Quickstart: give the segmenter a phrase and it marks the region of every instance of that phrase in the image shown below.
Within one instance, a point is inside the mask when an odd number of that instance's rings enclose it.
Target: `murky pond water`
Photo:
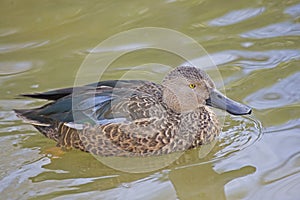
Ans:
[[[171,199],[299,199],[300,179],[300,40],[300,1],[165,1],[122,1],[118,2],[106,1],[25,1],[3,0],[0,4],[0,119],[0,199]],[[17,94],[45,91],[74,85],[77,72],[87,55],[96,51],[101,53],[102,49],[93,49],[101,42],[113,35],[133,28],[158,27],[171,29],[186,34],[203,46],[219,69],[223,79],[227,96],[247,104],[253,108],[251,117],[242,117],[226,116],[221,137],[208,151],[191,150],[186,152],[175,161],[155,170],[142,173],[131,173],[115,169],[100,162],[89,154],[75,150],[66,152],[59,152],[54,149],[55,143],[44,137],[33,128],[17,118],[12,109],[33,107],[44,105],[44,101],[22,98]],[[173,67],[183,61],[174,55],[149,50],[124,54],[110,66],[102,78],[106,79],[129,78],[160,81],[167,69],[166,65]],[[121,48],[135,50],[141,43],[135,43],[130,46],[112,46],[103,52],[104,56]],[[163,63],[156,67],[146,63]],[[116,161],[115,165],[122,166],[123,161]]]

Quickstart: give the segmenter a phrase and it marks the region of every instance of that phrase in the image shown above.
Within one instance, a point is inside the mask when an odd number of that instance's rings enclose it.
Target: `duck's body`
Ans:
[[[184,150],[208,143],[215,139],[220,131],[217,117],[207,104],[214,105],[215,101],[209,97],[214,96],[220,97],[218,92],[213,96],[214,84],[204,72],[193,67],[178,67],[169,73],[165,78],[162,85],[146,81],[124,81],[105,81],[74,89],[70,88],[57,90],[39,94],[25,95],[30,97],[46,99],[55,101],[40,108],[29,110],[16,110],[17,114],[33,125],[46,136],[56,141],[57,145],[67,149],[76,148],[103,156],[138,156],[159,155]],[[236,114],[246,114],[250,112],[250,108],[236,102],[229,112]],[[220,99],[225,104],[227,99]],[[225,105],[218,105],[221,109]]]

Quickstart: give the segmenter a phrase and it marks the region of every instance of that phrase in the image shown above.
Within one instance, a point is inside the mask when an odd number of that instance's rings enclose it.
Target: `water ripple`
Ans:
[[[283,50],[273,50],[257,52],[245,51],[238,51],[232,52],[239,56],[239,58],[243,60],[237,62],[241,64],[242,64],[245,69],[245,72],[250,72],[254,69],[259,69],[264,68],[264,69],[268,68],[272,68],[276,67],[279,63],[291,61],[289,60],[299,60],[300,58],[300,51],[298,50],[287,49]],[[248,59],[246,60],[242,59],[244,58]]]
[[[10,75],[17,74],[30,70],[33,66],[33,63],[28,61],[25,61],[21,62],[0,62],[0,76],[6,76]]]
[[[294,119],[290,120],[283,124],[279,126],[277,125],[268,127],[267,131],[264,133],[277,133],[288,130],[296,129],[300,129],[300,118],[296,119]]]
[[[262,176],[262,180],[264,184],[269,184],[287,178],[300,172],[300,164],[299,166],[300,160],[300,152],[298,152],[291,156],[287,159],[281,165],[269,170]]]
[[[254,93],[248,96],[245,100],[248,102],[251,107],[258,109],[266,109],[282,107],[287,105],[299,103],[300,101],[300,90],[295,88],[298,88],[300,84],[300,72],[296,72],[296,73],[289,76],[281,80],[274,84],[270,87],[261,89]]]
[[[18,32],[17,29],[0,29],[0,37],[4,37],[12,35]]]
[[[104,47],[98,48],[97,47],[93,49],[87,49],[85,53],[87,54],[92,53],[104,53],[117,52],[128,51],[132,51],[149,47],[149,44],[136,43],[134,44],[129,44],[116,46],[108,47],[102,48]]]
[[[291,6],[285,9],[284,13],[288,14],[294,17],[295,18],[300,17],[300,4],[296,4],[296,5]]]
[[[225,26],[235,24],[239,22],[244,21],[248,19],[256,16],[260,14],[265,11],[265,8],[263,7],[259,8],[252,8],[237,10],[230,12],[219,18],[214,19],[208,22],[208,25],[213,26]]]
[[[283,62],[287,62],[291,60],[300,60],[300,50],[286,49],[280,50],[257,51],[228,50],[211,54],[210,53],[210,57],[216,65],[220,65],[225,64],[232,62],[236,62],[236,64],[241,64],[244,69],[243,73],[249,73],[254,70],[264,68],[264,69],[268,68],[272,68],[276,67],[279,63]],[[200,57],[192,61],[195,63],[199,63],[208,58],[204,57]],[[208,65],[203,67],[209,67]]]
[[[43,46],[49,43],[51,41],[47,40],[45,41],[37,41],[22,43],[17,43],[13,44],[13,43],[4,44],[0,44],[0,54],[12,52],[19,50],[30,48],[35,48]]]
[[[262,126],[260,122],[255,119],[251,117],[229,116],[228,117],[232,119],[231,120],[227,120],[224,125],[220,137],[220,142],[219,146],[223,148],[215,154],[216,158],[222,158],[227,156],[237,151],[243,150],[244,149],[250,146],[260,139],[262,135]]]
[[[257,39],[270,38],[284,36],[299,36],[300,34],[300,25],[299,23],[285,22],[280,22],[282,23],[278,23],[274,24],[261,28],[249,31],[249,32],[242,33],[240,36],[244,38],[250,38]]]
[[[298,195],[296,194],[299,190],[300,186],[299,177],[300,179],[300,169],[299,165],[300,161],[300,152],[298,152],[287,158],[281,165],[277,166],[263,174],[260,180],[261,180],[261,184],[265,185],[269,185],[270,189],[272,190],[267,193],[266,193],[259,198],[264,199],[294,199]]]

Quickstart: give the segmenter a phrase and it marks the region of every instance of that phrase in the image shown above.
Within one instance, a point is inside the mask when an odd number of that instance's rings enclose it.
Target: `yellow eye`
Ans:
[[[194,84],[189,84],[189,87],[193,89],[197,86]]]

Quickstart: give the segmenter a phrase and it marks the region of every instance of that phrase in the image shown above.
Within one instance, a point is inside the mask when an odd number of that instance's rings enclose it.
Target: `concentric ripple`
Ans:
[[[250,117],[233,116],[227,116],[224,125],[222,132],[220,136],[220,142],[218,145],[221,149],[215,154],[215,158],[220,158],[228,156],[233,153],[239,151],[248,147],[254,143],[261,138],[262,134],[262,127],[260,122],[254,118]]]

